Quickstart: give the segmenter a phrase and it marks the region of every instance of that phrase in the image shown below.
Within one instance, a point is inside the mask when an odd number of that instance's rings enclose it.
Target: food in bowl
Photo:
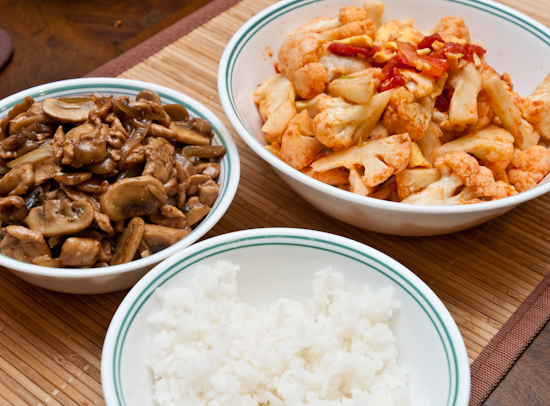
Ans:
[[[88,268],[122,264],[157,253],[181,240],[208,214],[218,196],[219,186],[216,182],[220,169],[219,160],[226,154],[225,146],[210,145],[213,134],[210,122],[198,117],[191,118],[184,106],[177,104],[163,104],[155,91],[144,89],[131,102],[128,96],[112,97],[96,92],[85,96],[49,97],[38,103],[29,95],[12,108],[0,122],[0,200],[2,227],[1,253],[20,261],[48,267],[69,267]]]
[[[385,405],[412,405],[421,403],[413,401],[408,386],[407,370],[399,364],[395,336],[390,326],[391,318],[400,305],[391,286],[373,291],[366,285],[354,292],[345,290],[343,277],[329,268],[316,273],[312,288],[312,295],[306,302],[280,298],[264,312],[238,299],[238,264],[220,260],[213,267],[202,266],[194,278],[185,285],[155,291],[163,309],[148,318],[154,333],[148,364],[154,375],[154,398],[157,405],[191,405],[216,403],[230,405],[350,405],[354,404]]]
[[[550,75],[526,98],[513,91],[511,77],[506,74],[499,75],[485,60],[486,50],[471,40],[468,28],[460,17],[444,17],[429,31],[415,29],[412,18],[383,21],[384,3],[368,0],[363,8],[352,6],[341,8],[337,17],[319,17],[297,28],[286,36],[278,54],[277,72],[255,90],[253,96],[263,120],[268,150],[294,168],[319,181],[356,194],[385,200],[420,205],[459,205],[493,201],[535,188],[550,171]]]

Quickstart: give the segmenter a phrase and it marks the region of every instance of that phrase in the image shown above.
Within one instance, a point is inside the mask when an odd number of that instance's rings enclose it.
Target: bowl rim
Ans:
[[[154,294],[155,290],[180,272],[202,260],[230,250],[246,249],[258,245],[297,245],[329,252],[351,258],[369,266],[390,279],[403,288],[406,293],[415,299],[434,325],[447,355],[447,366],[449,370],[449,391],[447,405],[462,406],[467,404],[470,394],[471,380],[469,363],[465,344],[457,325],[449,311],[434,291],[412,271],[386,254],[366,244],[342,236],[321,231],[297,228],[273,227],[267,228],[242,230],[216,236],[193,245],[161,262],[132,287],[117,309],[111,321],[105,337],[102,355],[101,373],[105,398],[108,405],[124,406],[120,376],[122,355],[125,339],[132,324],[142,307]],[[422,298],[422,304],[414,294]]]
[[[144,81],[131,79],[106,77],[94,77],[63,80],[36,86],[19,92],[0,100],[0,117],[26,96],[41,98],[48,94],[63,91],[73,91],[77,94],[78,89],[99,88],[101,92],[107,93],[111,89],[119,91],[137,92],[142,89],[150,89],[156,91],[160,97],[171,102],[184,105],[194,115],[207,120],[211,123],[215,134],[214,139],[226,148],[226,154],[222,160],[225,173],[220,196],[207,216],[193,231],[177,243],[152,255],[123,264],[94,268],[53,268],[26,263],[0,254],[0,263],[7,268],[26,274],[57,278],[85,278],[121,274],[154,265],[166,258],[194,243],[212,229],[225,213],[234,199],[240,179],[240,160],[236,144],[228,130],[219,118],[209,109],[198,101],[182,93],[162,85]]]
[[[220,61],[217,80],[221,104],[230,122],[240,137],[251,149],[276,170],[297,181],[317,191],[351,203],[397,213],[446,215],[469,213],[478,213],[509,209],[550,192],[550,177],[548,176],[535,187],[515,195],[487,202],[472,204],[445,206],[439,206],[406,204],[367,197],[345,191],[316,180],[291,167],[266,149],[264,145],[248,130],[238,111],[231,83],[235,64],[247,42],[265,24],[285,13],[294,9],[318,3],[325,3],[333,0],[282,0],[266,8],[250,19],[236,31],[225,48]],[[550,46],[550,29],[532,18],[512,8],[491,0],[446,0],[451,2],[458,3],[502,18],[528,31]]]

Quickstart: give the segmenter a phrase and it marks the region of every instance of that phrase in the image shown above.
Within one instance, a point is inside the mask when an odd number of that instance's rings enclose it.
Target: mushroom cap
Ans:
[[[54,118],[62,122],[82,122],[87,120],[90,112],[91,111],[97,108],[97,106],[91,99],[87,98],[64,99],[48,98],[42,101],[42,107],[45,113]]]
[[[91,204],[84,202],[70,201],[67,199],[46,200],[42,206],[32,208],[29,212],[28,217],[28,225],[31,230],[36,231],[47,237],[53,237],[78,233],[88,227],[92,222],[94,218],[94,210]]]
[[[151,176],[146,175],[137,177],[124,179],[115,183],[104,193],[100,199],[100,203],[101,211],[109,216],[111,220],[116,222],[133,217],[139,217],[152,214],[156,212],[162,204],[166,203],[167,195],[163,184],[157,179]]]

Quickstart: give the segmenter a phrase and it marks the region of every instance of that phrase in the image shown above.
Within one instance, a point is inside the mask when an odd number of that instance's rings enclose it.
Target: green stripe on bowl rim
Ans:
[[[459,365],[457,354],[451,335],[437,310],[424,294],[410,281],[389,265],[362,251],[340,243],[331,242],[321,238],[289,235],[270,234],[263,236],[253,236],[237,239],[233,239],[213,245],[209,245],[202,249],[184,257],[171,264],[158,275],[147,283],[134,298],[120,325],[114,344],[112,372],[114,380],[114,392],[120,406],[126,406],[122,391],[120,370],[122,351],[126,337],[134,319],[147,300],[154,294],[156,290],[182,270],[206,258],[226,252],[252,246],[294,245],[331,252],[352,259],[381,273],[388,277],[412,297],[426,313],[438,333],[445,352],[449,374],[449,390],[446,406],[454,406],[457,400],[461,383],[458,369]],[[296,240],[296,243],[286,242],[267,242],[261,240],[282,238]],[[312,246],[308,241],[324,246]],[[342,250],[349,252],[343,254]],[[238,246],[232,246],[235,242]]]

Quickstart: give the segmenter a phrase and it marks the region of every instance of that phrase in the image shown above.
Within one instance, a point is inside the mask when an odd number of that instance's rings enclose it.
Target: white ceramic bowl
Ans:
[[[399,354],[398,362],[409,369],[409,385],[413,398],[426,400],[426,406],[467,406],[470,392],[470,369],[464,342],[452,317],[433,291],[408,269],[379,251],[347,238],[310,230],[281,228],[266,228],[236,232],[214,237],[196,244],[162,262],[136,284],[121,303],[110,324],[103,346],[101,370],[103,391],[107,406],[149,406],[153,404],[153,376],[145,361],[149,356],[153,333],[146,319],[162,309],[154,291],[161,286],[164,290],[184,285],[191,280],[200,265],[214,266],[217,260],[225,260],[240,266],[238,277],[239,300],[265,310],[281,297],[302,301],[311,297],[311,287],[315,273],[332,265],[334,271],[342,274],[345,282],[359,287],[366,284],[374,290],[390,286],[395,289],[395,298],[402,303],[392,318],[391,327],[396,337]]]
[[[210,110],[191,98],[168,88],[147,82],[115,78],[88,78],[61,81],[35,87],[10,96],[0,101],[0,119],[6,116],[9,110],[26,96],[30,96],[39,101],[47,97],[57,97],[81,94],[91,94],[94,90],[106,95],[135,97],[143,89],[151,89],[158,93],[163,104],[178,103],[186,107],[191,116],[200,117],[209,121],[213,127],[214,135],[212,143],[216,145],[225,145],[227,152],[221,163],[220,173],[218,181],[221,185],[219,197],[211,211],[203,221],[186,237],[170,247],[150,256],[124,264],[107,267],[83,269],[51,268],[25,263],[0,254],[0,264],[22,279],[37,286],[60,292],[90,294],[111,292],[131,287],[148,271],[162,260],[195,242],[204,235],[216,224],[226,211],[234,198],[240,178],[240,166],[238,152],[232,137],[225,126]]]
[[[262,120],[252,98],[254,89],[266,79],[274,75],[273,63],[286,33],[317,16],[335,16],[339,9],[347,5],[362,6],[362,0],[284,0],[262,11],[242,26],[231,39],[222,56],[218,73],[218,87],[222,105],[233,127],[250,148],[274,168],[276,172],[294,191],[318,209],[340,220],[367,230],[396,235],[434,235],[454,232],[475,226],[505,213],[520,204],[549,192],[550,184],[547,180],[535,188],[512,197],[486,203],[448,207],[418,206],[384,201],[356,195],[319,182],[290,167],[265,149],[265,136],[261,130]],[[487,49],[486,60],[500,73],[509,72],[517,92],[525,96],[531,93],[550,71],[550,30],[527,16],[500,4],[485,0],[386,0],[385,19],[415,18],[415,28],[430,29],[444,16],[454,15],[463,17],[473,39]],[[269,57],[269,50],[273,51],[273,57]]]

